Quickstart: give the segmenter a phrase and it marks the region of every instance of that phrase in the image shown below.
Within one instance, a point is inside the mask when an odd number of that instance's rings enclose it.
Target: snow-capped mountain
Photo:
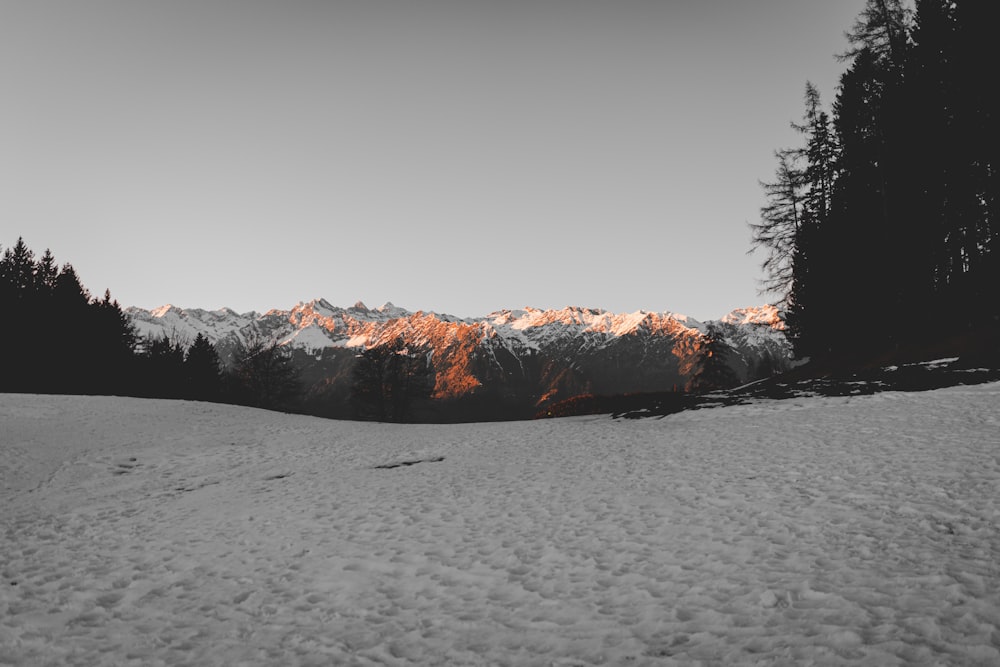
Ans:
[[[433,382],[432,400],[463,403],[481,417],[518,415],[529,416],[547,405],[582,394],[614,394],[706,388],[725,376],[728,383],[745,382],[787,367],[792,356],[779,310],[770,305],[736,310],[717,321],[702,322],[671,312],[616,313],[587,308],[500,310],[478,318],[463,318],[422,311],[413,312],[389,303],[371,310],[361,302],[344,309],[319,298],[284,310],[240,314],[228,309],[209,311],[166,306],[150,311],[131,307],[127,311],[141,336],[191,341],[199,332],[215,344],[224,360],[251,330],[272,338],[290,349],[320,413],[346,417],[340,406],[349,400],[355,364],[361,352],[394,346],[425,352]]]
[[[248,328],[261,316],[255,312],[240,314],[228,308],[211,311],[196,308],[190,309],[182,309],[169,304],[149,311],[137,308],[128,308],[127,313],[141,336],[154,338],[163,336],[182,341],[191,341],[200,333],[215,343],[230,335],[237,335],[240,331]]]

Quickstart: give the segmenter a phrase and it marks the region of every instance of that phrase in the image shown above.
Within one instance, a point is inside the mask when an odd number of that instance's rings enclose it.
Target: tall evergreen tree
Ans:
[[[204,401],[219,401],[222,397],[222,375],[220,359],[214,345],[203,335],[199,332],[187,352],[184,364],[186,386],[186,397]]]
[[[907,28],[910,15],[901,0],[869,0],[846,35],[851,47],[839,57],[844,60],[854,59],[864,49],[869,50],[876,59],[890,63],[894,66],[901,67],[905,59],[907,42]]]
[[[110,290],[106,290],[102,299],[92,301],[90,308],[90,324],[93,333],[92,348],[93,360],[97,370],[93,378],[92,391],[103,394],[114,393],[120,394],[132,392],[135,380],[135,350],[138,342],[138,338],[130,319],[124,312],[118,302],[111,297]]]
[[[994,80],[1000,73],[991,46],[997,13],[991,2],[922,0],[917,5],[913,66],[915,83],[914,97],[924,101],[929,117],[920,131],[937,140],[924,161],[921,183],[928,192],[925,205],[944,241],[935,258],[935,279],[941,300],[953,306],[958,313],[966,314],[970,326],[1000,319],[1000,296],[994,286],[1000,281],[1000,229],[997,206],[998,176],[997,172],[998,122],[996,95],[982,82]]]
[[[89,305],[91,297],[89,291],[83,286],[77,273],[71,264],[65,263],[60,270],[53,289],[53,296],[58,309],[75,314],[81,312]]]
[[[860,266],[868,289],[860,303],[874,328],[874,337],[886,348],[897,348],[909,334],[904,324],[906,315],[916,304],[912,295],[929,292],[927,265],[927,241],[914,215],[913,154],[921,142],[911,130],[914,102],[907,93],[907,63],[911,55],[910,31],[911,16],[899,0],[869,0],[849,37],[852,44],[852,65],[842,81],[841,92],[843,102],[838,114],[839,129],[848,131],[842,142],[847,164],[866,186],[856,182],[839,193],[846,205],[856,213],[862,205],[868,207],[870,234]],[[874,208],[871,196],[878,193],[878,208]]]
[[[695,392],[702,392],[728,388],[736,386],[740,381],[730,365],[728,358],[732,353],[731,349],[725,342],[721,331],[715,325],[709,324],[707,334],[707,340],[701,352],[701,359],[698,366],[689,383],[689,390]]]
[[[59,270],[55,258],[49,249],[46,249],[36,266],[36,282],[38,289],[50,293],[54,289]]]
[[[952,217],[947,210],[950,197],[945,194],[956,164],[952,141],[949,136],[954,114],[951,86],[950,58],[946,55],[950,48],[952,25],[950,3],[940,0],[918,0],[913,35],[914,46],[906,68],[906,93],[910,109],[907,131],[919,149],[909,153],[908,174],[911,180],[909,214],[916,229],[924,234],[925,255],[928,263],[927,271],[936,290],[948,282],[945,258],[941,254],[947,220]]]
[[[185,370],[185,348],[182,343],[167,336],[159,336],[144,340],[142,346],[142,373],[145,385],[143,393],[149,397],[170,398],[184,398],[186,393]]]
[[[837,170],[838,146],[829,114],[823,109],[818,89],[810,82],[806,81],[805,102],[806,110],[802,124],[793,124],[794,128],[806,137],[806,147],[799,152],[805,163],[803,177],[805,192],[805,198],[802,216],[817,224],[826,220],[830,212],[833,188]]]
[[[36,266],[33,252],[28,247],[20,236],[14,246],[6,249],[0,262],[0,281],[6,283],[18,300],[27,300],[36,287]]]
[[[830,213],[838,150],[829,115],[823,110],[817,88],[807,81],[805,92],[805,111],[802,123],[792,123],[793,128],[804,135],[805,145],[801,148],[781,150],[776,153],[779,164],[774,182],[762,183],[768,204],[761,209],[761,222],[752,226],[752,248],[765,247],[769,253],[763,265],[767,278],[764,282],[764,290],[781,294],[781,302],[787,307],[790,332],[798,347],[803,346],[799,339],[808,340],[808,331],[816,329],[812,321],[818,319],[819,309],[810,308],[806,313],[807,305],[822,294],[822,281],[829,280],[836,270],[825,254],[826,250],[820,240]]]
[[[767,202],[761,209],[759,222],[750,224],[752,235],[751,251],[764,248],[766,256],[762,266],[766,276],[762,286],[762,292],[781,294],[780,303],[787,303],[794,284],[794,257],[801,228],[805,198],[805,173],[796,163],[797,151],[782,150],[775,153],[778,165],[773,182],[759,182],[764,191]]]
[[[93,376],[93,340],[92,331],[89,325],[90,294],[83,286],[72,264],[65,263],[60,270],[52,292],[51,309],[52,316],[64,322],[74,323],[77,328],[69,331],[62,329],[53,329],[62,333],[50,353],[57,375],[57,380],[53,390],[62,393],[86,393]]]
[[[7,391],[38,391],[40,376],[34,362],[38,355],[37,340],[30,334],[38,311],[34,254],[27,246],[22,238],[18,238],[14,246],[5,249],[0,260],[0,305],[3,309],[5,321],[0,329],[0,353],[4,361],[4,369],[0,376],[0,387]]]
[[[816,305],[829,301],[833,295],[829,287],[842,270],[838,257],[832,253],[827,241],[830,234],[830,218],[839,152],[839,148],[829,116],[822,106],[819,92],[812,83],[807,81],[805,91],[805,111],[802,124],[792,124],[805,137],[805,146],[799,153],[805,164],[803,170],[803,203],[800,228],[796,237],[792,263],[793,282],[787,299],[789,332],[796,347],[804,356],[814,354],[819,348],[810,349],[806,343],[812,333],[818,332],[825,324],[824,311]]]

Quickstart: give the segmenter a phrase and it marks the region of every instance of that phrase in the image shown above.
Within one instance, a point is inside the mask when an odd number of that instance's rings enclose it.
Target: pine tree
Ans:
[[[37,263],[35,272],[37,288],[50,294],[54,290],[59,269],[54,257],[49,249],[46,249],[42,257]]]
[[[293,364],[290,351],[273,339],[266,337],[255,329],[246,334],[246,340],[237,344],[233,354],[234,363],[228,374],[228,381],[233,400],[246,405],[275,410],[289,410],[295,408],[301,396],[300,374]]]
[[[948,2],[924,0],[918,4],[915,57],[918,72],[922,74],[920,94],[927,95],[939,112],[935,129],[940,136],[938,164],[939,204],[936,208],[944,237],[943,249],[938,255],[936,278],[941,291],[941,300],[952,306],[971,325],[1000,322],[1000,296],[995,288],[1000,280],[1000,225],[998,221],[997,192],[1000,187],[997,160],[1000,149],[999,109],[992,88],[983,82],[995,80],[999,73],[992,47],[996,10],[992,3],[967,0]]]
[[[806,109],[803,124],[793,124],[793,128],[806,136],[806,146],[800,153],[806,164],[803,175],[805,194],[803,217],[819,225],[826,220],[830,213],[833,187],[837,172],[838,146],[829,115],[822,107],[819,91],[807,80],[805,96]]]
[[[202,334],[198,333],[194,341],[188,349],[184,364],[186,387],[185,397],[196,400],[209,401],[217,401],[222,399],[222,374],[220,360],[214,345]]]
[[[817,242],[831,259],[828,263],[839,262],[842,269],[835,275],[828,275],[821,281],[825,298],[817,305],[825,314],[820,332],[826,339],[825,349],[833,353],[854,355],[866,347],[885,348],[891,346],[890,335],[886,328],[888,312],[894,305],[892,295],[897,282],[895,260],[899,260],[899,252],[893,246],[889,189],[887,146],[883,129],[884,82],[881,78],[881,67],[873,50],[862,49],[847,72],[842,76],[838,95],[834,105],[836,129],[840,147],[839,174],[834,190],[830,217]],[[865,323],[864,330],[856,325],[859,321]]]
[[[982,198],[976,186],[974,153],[978,151],[983,138],[968,128],[975,125],[960,92],[961,45],[956,17],[956,4],[947,0],[918,0],[910,53],[906,67],[904,88],[909,112],[906,133],[917,140],[905,145],[903,158],[909,185],[906,199],[910,233],[905,240],[905,250],[914,257],[914,266],[908,292],[909,302],[938,308],[948,307],[958,319],[971,312],[982,312],[981,295],[974,297],[965,278],[980,259],[979,225],[985,218],[980,206]]]
[[[106,290],[102,299],[92,301],[90,305],[90,325],[92,329],[93,362],[98,371],[94,375],[91,390],[103,394],[115,393],[119,394],[132,392],[135,380],[135,350],[139,339],[130,319],[121,308],[119,303],[111,297],[110,290]]]
[[[739,381],[729,362],[729,356],[732,352],[730,347],[725,343],[721,331],[713,325],[708,325],[707,340],[701,351],[701,359],[698,367],[688,385],[688,390],[694,392],[702,392],[733,387],[737,385]]]
[[[56,302],[56,307],[60,309],[68,309],[75,313],[87,307],[91,298],[89,291],[83,286],[77,273],[71,264],[65,262],[56,278],[53,290],[53,297]]]
[[[6,248],[0,260],[0,305],[3,309],[5,321],[0,329],[0,357],[3,361],[3,371],[0,375],[0,388],[7,391],[41,391],[42,376],[35,364],[39,351],[37,338],[32,335],[31,329],[35,326],[38,309],[38,293],[36,287],[36,267],[33,253],[27,246],[22,238],[18,238],[15,246]]]
[[[49,351],[55,372],[53,391],[72,394],[84,393],[92,379],[94,370],[92,365],[93,353],[93,337],[89,322],[90,293],[83,287],[74,268],[69,263],[65,263],[58,274],[52,293],[50,311],[53,317],[65,322],[77,323],[78,328],[69,335],[64,334],[54,347]]]
[[[852,60],[863,50],[868,49],[876,59],[890,63],[894,66],[901,66],[905,59],[907,43],[907,30],[909,14],[900,0],[868,0],[865,6],[846,36],[851,45],[847,51],[839,56],[842,60]]]
[[[143,392],[146,396],[162,398],[183,398],[186,392],[185,371],[184,365],[185,357],[185,347],[181,342],[164,335],[145,339],[142,344],[142,373],[145,385]]]
[[[36,268],[33,251],[29,249],[23,239],[19,237],[15,245],[5,251],[0,262],[0,280],[6,284],[19,301],[29,299],[36,286]]]
[[[851,47],[841,58],[851,61],[851,67],[842,79],[836,114],[845,167],[851,180],[839,193],[845,200],[841,213],[847,216],[857,216],[865,206],[865,233],[857,236],[857,219],[842,217],[841,223],[854,227],[855,242],[865,245],[859,251],[857,281],[867,286],[867,290],[857,292],[861,316],[868,318],[876,329],[875,336],[886,347],[898,346],[900,331],[896,324],[909,305],[906,291],[917,281],[922,280],[921,251],[909,217],[911,190],[907,153],[914,140],[907,130],[910,109],[904,87],[904,74],[910,46],[908,38],[910,15],[899,0],[869,0],[848,35]]]
[[[764,282],[765,291],[781,293],[781,302],[787,307],[790,334],[801,354],[806,355],[808,337],[818,328],[812,323],[819,311],[818,306],[810,313],[805,312],[823,292],[822,286],[814,283],[833,279],[834,270],[823,254],[825,249],[819,240],[829,217],[836,171],[838,148],[829,116],[822,108],[819,93],[811,83],[807,81],[805,95],[805,113],[801,124],[793,123],[792,127],[805,136],[804,148],[782,150],[776,153],[779,163],[775,182],[762,183],[768,203],[761,211],[761,223],[751,226],[753,233],[752,248],[765,247],[770,252],[763,265],[767,278]]]
[[[810,340],[822,335],[822,328],[825,324],[825,304],[829,302],[831,294],[830,287],[843,270],[825,241],[831,232],[829,227],[834,185],[836,180],[839,149],[829,116],[822,107],[819,91],[807,80],[805,92],[805,112],[802,123],[792,126],[805,136],[805,148],[800,152],[805,164],[803,172],[804,199],[801,223],[792,260],[793,285],[787,300],[789,333],[796,348],[802,356],[810,356],[823,348],[810,345]]]
[[[796,164],[797,151],[783,150],[775,153],[778,163],[774,181],[760,183],[768,203],[760,210],[760,223],[750,223],[752,235],[751,252],[759,248],[764,249],[767,254],[762,266],[766,275],[761,291],[781,294],[781,303],[786,303],[794,283],[793,260],[801,227],[805,197],[804,193],[805,173]]]

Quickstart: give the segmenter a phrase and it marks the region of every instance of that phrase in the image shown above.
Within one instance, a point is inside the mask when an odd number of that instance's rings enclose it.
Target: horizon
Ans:
[[[189,306],[167,303],[151,308],[120,304],[124,310],[135,309],[154,314],[158,311],[174,308],[182,311],[197,310],[208,312],[217,312],[230,311],[242,316],[255,315],[262,316],[274,311],[289,311],[299,306],[309,305],[321,301],[334,308],[346,310],[362,307],[369,312],[396,309],[412,314],[420,312],[462,319],[480,319],[503,312],[528,312],[532,311],[547,312],[569,310],[587,310],[616,315],[625,315],[639,313],[647,313],[661,315],[670,315],[702,322],[718,320],[737,311],[759,309],[773,307],[781,311],[781,307],[773,303],[766,302],[735,308],[711,318],[698,318],[675,310],[653,310],[641,308],[630,311],[621,311],[590,305],[569,304],[553,308],[541,308],[530,305],[515,307],[504,307],[484,313],[462,316],[446,312],[423,308],[413,309],[406,305],[400,305],[390,301],[374,306],[367,304],[361,299],[350,305],[335,303],[323,297],[307,300],[300,300],[290,306],[281,307],[277,306],[264,310],[240,311],[224,305],[216,308],[209,308],[197,306]]]
[[[750,255],[750,229],[766,200],[757,182],[774,174],[773,150],[800,143],[790,123],[802,118],[805,81],[815,82],[829,108],[843,65],[834,59],[864,1],[774,0],[762,7],[726,0],[682,4],[627,0],[613,5],[565,0],[528,3],[425,1],[154,3],[50,1],[18,4],[2,0],[6,18],[0,26],[0,78],[10,102],[0,109],[0,123],[15,130],[0,157],[0,244],[23,236],[33,250],[51,249],[60,263],[70,261],[95,295],[109,288],[119,303],[149,309],[171,302],[262,312],[319,292],[335,303],[405,303],[464,318],[526,304],[546,310],[581,304],[617,312],[679,312],[701,320],[778,298],[759,294],[760,254]]]

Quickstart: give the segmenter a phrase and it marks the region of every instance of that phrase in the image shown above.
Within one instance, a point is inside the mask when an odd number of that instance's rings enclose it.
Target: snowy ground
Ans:
[[[597,417],[518,423],[406,426],[338,422],[207,404],[113,398],[0,395],[0,664],[33,665],[429,665],[1000,664],[1000,383],[914,394],[886,393],[867,397],[798,399],[680,413],[660,420],[618,421]]]

